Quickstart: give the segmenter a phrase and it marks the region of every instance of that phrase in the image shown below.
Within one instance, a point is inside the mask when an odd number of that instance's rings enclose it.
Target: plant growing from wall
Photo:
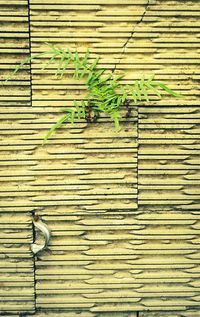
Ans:
[[[125,76],[115,76],[111,71],[107,72],[105,68],[99,68],[98,66],[99,58],[96,58],[90,65],[88,61],[89,57],[89,50],[82,56],[76,51],[62,49],[54,45],[46,43],[50,49],[42,53],[32,55],[27,57],[17,66],[12,74],[6,81],[10,79],[14,75],[26,64],[42,56],[46,55],[50,56],[48,61],[43,68],[43,70],[52,63],[57,62],[56,77],[61,80],[68,67],[73,68],[73,78],[80,80],[84,80],[87,92],[84,99],[81,101],[74,100],[72,108],[67,107],[61,110],[64,114],[60,118],[50,129],[46,135],[43,143],[45,143],[52,134],[65,123],[69,122],[73,124],[76,120],[85,119],[88,123],[92,122],[96,122],[101,115],[103,113],[110,117],[114,124],[116,131],[120,130],[120,120],[122,116],[122,109],[125,108],[126,112],[125,117],[127,118],[131,116],[131,108],[130,104],[133,102],[136,106],[143,101],[149,101],[149,94],[154,94],[161,98],[161,91],[165,91],[170,95],[176,97],[180,97],[180,95],[161,82],[154,79],[154,76],[147,79],[143,78],[134,81],[132,85],[121,85],[120,80]]]

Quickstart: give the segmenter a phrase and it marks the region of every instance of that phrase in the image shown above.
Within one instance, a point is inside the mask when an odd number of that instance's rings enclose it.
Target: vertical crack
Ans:
[[[133,38],[136,32],[137,28],[143,21],[149,9],[151,2],[151,0],[147,0],[147,3],[145,5],[144,10],[140,18],[136,23],[134,26],[132,32],[131,30],[131,34],[127,39],[123,45],[121,49],[122,50],[119,57],[117,62],[115,64],[113,70],[112,68],[112,73],[114,74],[116,70],[118,65],[120,64],[127,47],[129,43]]]
[[[36,313],[36,264],[35,262],[36,258],[34,254],[33,255],[33,271],[34,287],[34,307]],[[32,235],[33,239],[32,243],[34,243],[36,238],[36,233],[35,228],[33,222],[32,223]],[[35,210],[33,210],[30,212],[31,216],[31,221],[34,217],[35,219],[36,214],[35,216]]]
[[[32,53],[31,32],[31,9],[30,0],[27,0],[27,5],[28,23],[28,38],[29,52],[30,57]],[[36,268],[35,257],[33,254],[33,266],[34,292],[34,314],[36,311]],[[29,76],[30,84],[30,106],[32,107],[32,68],[32,64],[30,60],[29,70],[30,78]],[[33,223],[32,224],[32,228],[33,242],[35,241],[35,237],[36,233],[35,230]],[[31,213],[32,218],[35,217],[35,210],[32,210]]]
[[[122,59],[124,54],[126,51],[127,47],[130,42],[134,37],[135,33],[136,33],[139,26],[143,21],[146,15],[149,10],[151,3],[152,5],[152,0],[147,0],[146,4],[144,5],[144,9],[138,21],[134,25],[130,35],[126,40],[122,47],[121,48],[121,53],[120,53],[117,61],[116,61],[112,70],[112,74],[114,74],[117,69],[118,65],[120,65]],[[137,205],[139,201],[139,188],[138,184],[139,180],[139,171],[138,164],[139,156],[138,158],[139,146],[139,124],[138,109],[138,105],[137,108],[137,122],[136,126],[137,134],[136,138],[137,140],[137,167],[136,171],[137,185]],[[139,312],[137,312],[137,317],[139,317]]]

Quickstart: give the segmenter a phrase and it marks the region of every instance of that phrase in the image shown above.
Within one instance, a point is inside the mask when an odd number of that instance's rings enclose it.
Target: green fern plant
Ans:
[[[88,49],[82,58],[77,51],[64,50],[54,45],[46,43],[50,49],[38,54],[34,54],[26,58],[18,65],[10,76],[5,80],[7,81],[13,77],[24,65],[44,55],[50,55],[50,57],[42,69],[45,70],[52,62],[57,62],[56,76],[58,79],[63,77],[68,67],[73,67],[73,78],[80,80],[85,80],[85,82],[87,93],[84,99],[80,102],[74,100],[72,108],[68,108],[62,109],[63,115],[49,130],[44,139],[43,145],[55,131],[67,122],[73,124],[76,120],[85,119],[88,123],[97,121],[100,116],[103,113],[110,117],[113,122],[117,131],[120,130],[120,120],[122,116],[122,108],[126,108],[126,118],[131,117],[131,110],[130,103],[132,102],[137,105],[144,101],[149,102],[149,95],[153,93],[155,95],[161,98],[161,91],[164,91],[170,95],[176,97],[180,97],[181,95],[177,93],[161,82],[154,80],[154,76],[148,79],[143,78],[134,81],[132,85],[121,85],[119,80],[123,78],[123,76],[114,76],[112,72],[108,72],[103,68],[98,68],[99,58],[96,58],[90,65],[88,61],[90,52]]]

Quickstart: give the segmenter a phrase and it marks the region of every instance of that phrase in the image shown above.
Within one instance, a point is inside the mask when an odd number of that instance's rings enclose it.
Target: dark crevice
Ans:
[[[30,4],[30,0],[27,1],[28,7],[27,6],[28,22],[28,30],[29,38],[28,42],[29,48],[29,53],[30,57],[32,53],[31,38],[31,13]],[[35,257],[33,254],[33,266],[34,290],[34,314],[36,311],[36,270]],[[29,70],[29,74],[30,90],[30,106],[32,107],[32,69],[32,65],[30,60]],[[32,227],[33,243],[34,243],[36,236],[35,236],[36,234],[34,225],[32,222]],[[32,210],[30,213],[32,217],[31,221],[35,216],[35,210]]]
[[[147,13],[152,2],[152,0],[147,0],[146,4],[145,5],[144,10],[140,18],[134,26],[130,35],[126,40],[121,49],[121,52],[117,62],[115,64],[113,70],[112,68],[112,73],[114,74],[117,68],[120,64],[124,54],[129,43],[134,37],[140,24],[142,23]],[[137,162],[138,160],[139,142],[139,120],[137,120],[137,128],[136,126],[137,132]],[[139,179],[138,172],[138,162],[137,165],[136,175],[137,181],[137,203],[138,205],[139,196],[139,192],[138,183]],[[139,312],[135,313],[138,314],[135,316],[139,317]],[[138,106],[137,108],[137,117],[138,115]]]
[[[134,26],[132,31],[130,35],[127,39],[123,45],[121,49],[121,52],[117,62],[115,64],[113,70],[112,68],[112,73],[114,74],[116,70],[118,65],[120,64],[127,47],[130,41],[133,39],[138,27],[143,21],[149,9],[151,2],[151,0],[147,0],[147,3],[145,5],[144,10],[140,18],[136,23]]]
[[[33,255],[33,273],[34,277],[33,275],[34,281],[34,309],[36,313],[36,265],[35,261],[36,259],[34,253]],[[36,239],[36,234],[35,227],[33,223],[33,220],[32,222],[32,243],[34,243]],[[31,220],[35,218],[35,210],[32,210],[31,212],[30,210]]]

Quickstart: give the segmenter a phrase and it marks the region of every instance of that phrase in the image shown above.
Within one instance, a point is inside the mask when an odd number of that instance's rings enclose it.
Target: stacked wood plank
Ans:
[[[176,99],[164,94],[162,100],[152,95],[149,103],[145,102],[139,107],[133,106],[132,117],[128,122],[123,118],[121,131],[117,133],[107,117],[102,117],[98,123],[88,125],[82,120],[73,125],[67,123],[42,148],[41,143],[49,128],[61,116],[60,108],[71,107],[74,99],[83,100],[85,93],[84,84],[72,78],[71,68],[61,80],[55,78],[56,63],[49,65],[45,72],[41,70],[47,60],[44,56],[31,63],[31,86],[27,66],[2,89],[3,129],[3,154],[2,165],[10,165],[2,174],[2,181],[7,182],[6,190],[2,188],[1,194],[5,199],[2,209],[3,221],[10,217],[6,228],[12,225],[15,231],[13,243],[6,255],[23,252],[23,271],[16,270],[14,282],[28,269],[27,283],[29,290],[23,304],[13,312],[33,310],[33,301],[31,297],[34,292],[30,252],[28,246],[32,242],[31,211],[35,209],[37,214],[47,223],[52,233],[49,249],[35,259],[35,284],[36,316],[87,317],[130,317],[198,317],[199,311],[199,176],[199,103],[198,95],[199,65],[199,1],[193,1],[97,0],[93,2],[86,0],[65,1],[61,0],[30,0],[30,49],[32,54],[42,52],[47,49],[46,42],[84,53],[89,47],[91,63],[96,56],[100,55],[100,66],[119,74],[126,72],[121,84],[129,84],[143,75],[148,77],[154,74],[156,79],[164,82],[177,92],[181,92],[185,98]],[[27,2],[22,0],[16,11],[16,1],[11,1],[9,6],[1,6],[1,12],[14,12],[9,25],[5,22],[1,51],[6,62],[0,65],[7,74],[20,58],[28,53]],[[16,23],[20,23],[21,31],[16,33]],[[1,239],[8,239],[5,231]],[[17,45],[16,36],[23,44]],[[9,307],[5,306],[4,310],[10,313]],[[19,241],[21,249],[16,249]]]
[[[13,313],[29,312],[33,313],[35,311],[34,270],[34,265],[33,256],[29,249],[33,239],[32,224],[32,217],[30,212],[30,208],[26,208],[26,203],[30,196],[30,192],[28,189],[28,183],[34,178],[28,175],[29,168],[34,164],[31,159],[30,146],[24,144],[23,139],[32,133],[31,129],[28,125],[25,129],[23,125],[23,120],[32,118],[35,114],[31,114],[30,89],[30,77],[29,73],[30,65],[25,66],[18,76],[5,83],[5,79],[15,67],[20,60],[28,56],[29,52],[28,4],[28,1],[0,1],[0,7],[1,35],[0,44],[1,64],[0,62],[1,74],[0,98],[1,112],[1,140],[0,149],[1,153],[0,162],[0,194],[1,198],[0,221],[0,315],[11,312]]]

